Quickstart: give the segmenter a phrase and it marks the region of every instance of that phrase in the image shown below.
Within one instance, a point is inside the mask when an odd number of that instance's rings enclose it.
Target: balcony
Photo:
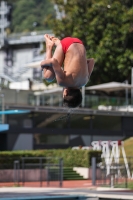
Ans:
[[[51,106],[62,107],[62,88],[58,87],[57,88],[51,89],[46,89],[42,91],[25,90],[11,89],[2,89],[0,93],[4,94],[5,100],[5,106],[13,105],[28,106]],[[128,101],[128,105],[125,97],[110,97],[105,95],[99,96],[101,95],[86,94],[84,100],[84,108],[87,108],[95,110],[114,110],[119,111],[117,110],[132,112],[131,100],[129,97]]]
[[[49,33],[47,34],[51,34],[53,35],[51,30],[46,30],[44,31],[39,31],[37,32],[33,31],[35,32],[26,33],[16,34],[12,34],[8,36],[8,40],[10,45],[15,44],[20,44],[31,43],[44,42],[44,34]]]

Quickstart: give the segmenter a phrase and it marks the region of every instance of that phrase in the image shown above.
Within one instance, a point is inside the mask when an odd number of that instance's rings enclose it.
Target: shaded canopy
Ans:
[[[97,90],[107,92],[111,92],[123,90],[128,89],[133,89],[133,85],[128,84],[124,83],[114,82],[108,82],[110,83],[106,83],[92,86],[88,87],[86,87],[86,90]]]

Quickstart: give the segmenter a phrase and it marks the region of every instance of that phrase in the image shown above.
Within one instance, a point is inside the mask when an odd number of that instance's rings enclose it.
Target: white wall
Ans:
[[[89,177],[89,168],[81,167],[74,167],[73,170],[75,171],[82,176],[84,177],[82,178],[88,179]]]
[[[21,75],[21,79],[23,77],[24,79],[31,78],[32,78],[33,74],[32,71],[34,70],[30,69],[25,73],[23,75],[23,73],[21,74],[21,69],[22,71],[25,66],[25,64],[31,62],[33,58],[33,49],[29,48],[28,49],[24,49],[16,50],[13,51],[14,59],[14,64],[13,71],[16,75],[16,73],[20,73]]]
[[[3,72],[4,65],[4,61],[5,53],[2,51],[0,51],[0,74],[4,73]]]
[[[13,48],[13,62],[14,62],[12,67],[11,70],[11,71],[15,76],[19,74],[22,80],[25,80],[29,78],[32,79],[33,77],[33,69],[27,67],[27,71],[24,72],[26,73],[22,73],[24,68],[26,64],[32,62],[33,58],[33,48],[28,48],[26,49],[20,49],[14,50]],[[5,62],[4,64],[4,59],[6,56],[5,52],[2,50],[0,50],[0,74],[4,73],[4,68]],[[6,73],[5,75],[7,75]]]

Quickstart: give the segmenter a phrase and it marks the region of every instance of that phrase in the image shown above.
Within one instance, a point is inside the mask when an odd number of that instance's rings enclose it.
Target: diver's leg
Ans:
[[[41,65],[42,69],[44,66],[45,70],[48,65],[48,69],[50,70],[50,69],[54,70],[55,75],[57,83],[60,85],[64,84],[65,83],[64,74],[64,73],[60,65],[56,59],[54,58],[50,58],[50,59],[43,61],[42,61]],[[44,75],[45,79],[48,80],[49,80],[50,76],[49,78],[49,71],[48,72],[46,71]],[[47,73],[47,77],[46,75]]]
[[[51,82],[55,79],[55,75],[54,71],[52,67],[52,59],[48,59],[41,62],[41,67],[43,71],[43,77],[46,81]]]
[[[89,79],[90,77],[94,67],[95,62],[93,58],[89,58],[91,59],[87,59],[88,70],[89,74]]]
[[[49,66],[51,65],[45,65],[46,63],[45,61],[50,59],[52,58],[52,54],[53,42],[51,40],[50,36],[47,34],[44,35],[46,46],[46,56],[45,60],[41,62],[41,66],[43,69],[43,75],[44,79],[48,81],[48,82],[52,82],[55,78],[55,74],[53,68]]]

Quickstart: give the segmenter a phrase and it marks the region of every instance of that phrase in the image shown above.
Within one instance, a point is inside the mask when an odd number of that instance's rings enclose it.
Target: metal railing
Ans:
[[[14,90],[6,89],[4,89],[1,91],[3,95],[4,93],[5,99],[5,104],[13,104],[18,105],[16,104],[39,106],[47,106],[45,105],[52,106],[62,106],[62,92],[57,93],[53,94],[55,93],[44,94],[36,96],[34,93],[34,91]],[[118,110],[120,106],[121,106],[128,109],[128,105],[126,105],[126,101],[124,97],[111,97],[94,95],[86,94],[85,96],[85,100],[84,107],[95,109],[100,109],[100,105],[104,106],[106,107],[101,109],[111,109]],[[129,99],[129,105],[131,105],[131,99]]]
[[[89,95],[85,95],[85,100],[84,105],[83,107],[92,109],[105,110],[120,111],[131,112],[129,111],[133,112],[133,107],[131,104],[131,99],[129,99],[129,103],[130,104],[126,105],[125,98],[117,97],[113,97],[115,98],[110,97],[102,96],[104,97]],[[54,94],[50,93],[52,94],[46,94],[38,96],[33,95],[29,95],[28,98],[29,105],[44,106],[57,106],[61,107],[62,105],[62,93],[58,94]]]
[[[1,185],[6,183],[11,185],[22,186],[34,186],[34,185],[42,187],[62,187],[63,183],[63,160],[62,158],[54,157],[23,157],[19,159],[15,159],[14,161],[7,160],[6,161],[4,157],[1,157],[0,170],[0,181]]]
[[[92,181],[92,185],[115,188],[133,188],[133,175],[132,177],[133,169],[133,157],[127,157],[128,162],[126,163],[124,163],[124,161],[122,157],[119,159],[119,163],[114,162],[114,161],[110,164],[105,163],[103,160],[99,163],[97,163],[96,158],[92,158],[91,173],[90,178],[91,176]],[[109,173],[107,173],[108,171],[109,168]]]
[[[22,157],[21,160],[15,160],[14,163],[14,184],[20,185],[22,183],[23,187],[27,182],[38,182],[40,183],[40,187],[45,186],[47,187],[50,186],[62,187],[63,181],[63,160],[62,158],[44,157]]]

